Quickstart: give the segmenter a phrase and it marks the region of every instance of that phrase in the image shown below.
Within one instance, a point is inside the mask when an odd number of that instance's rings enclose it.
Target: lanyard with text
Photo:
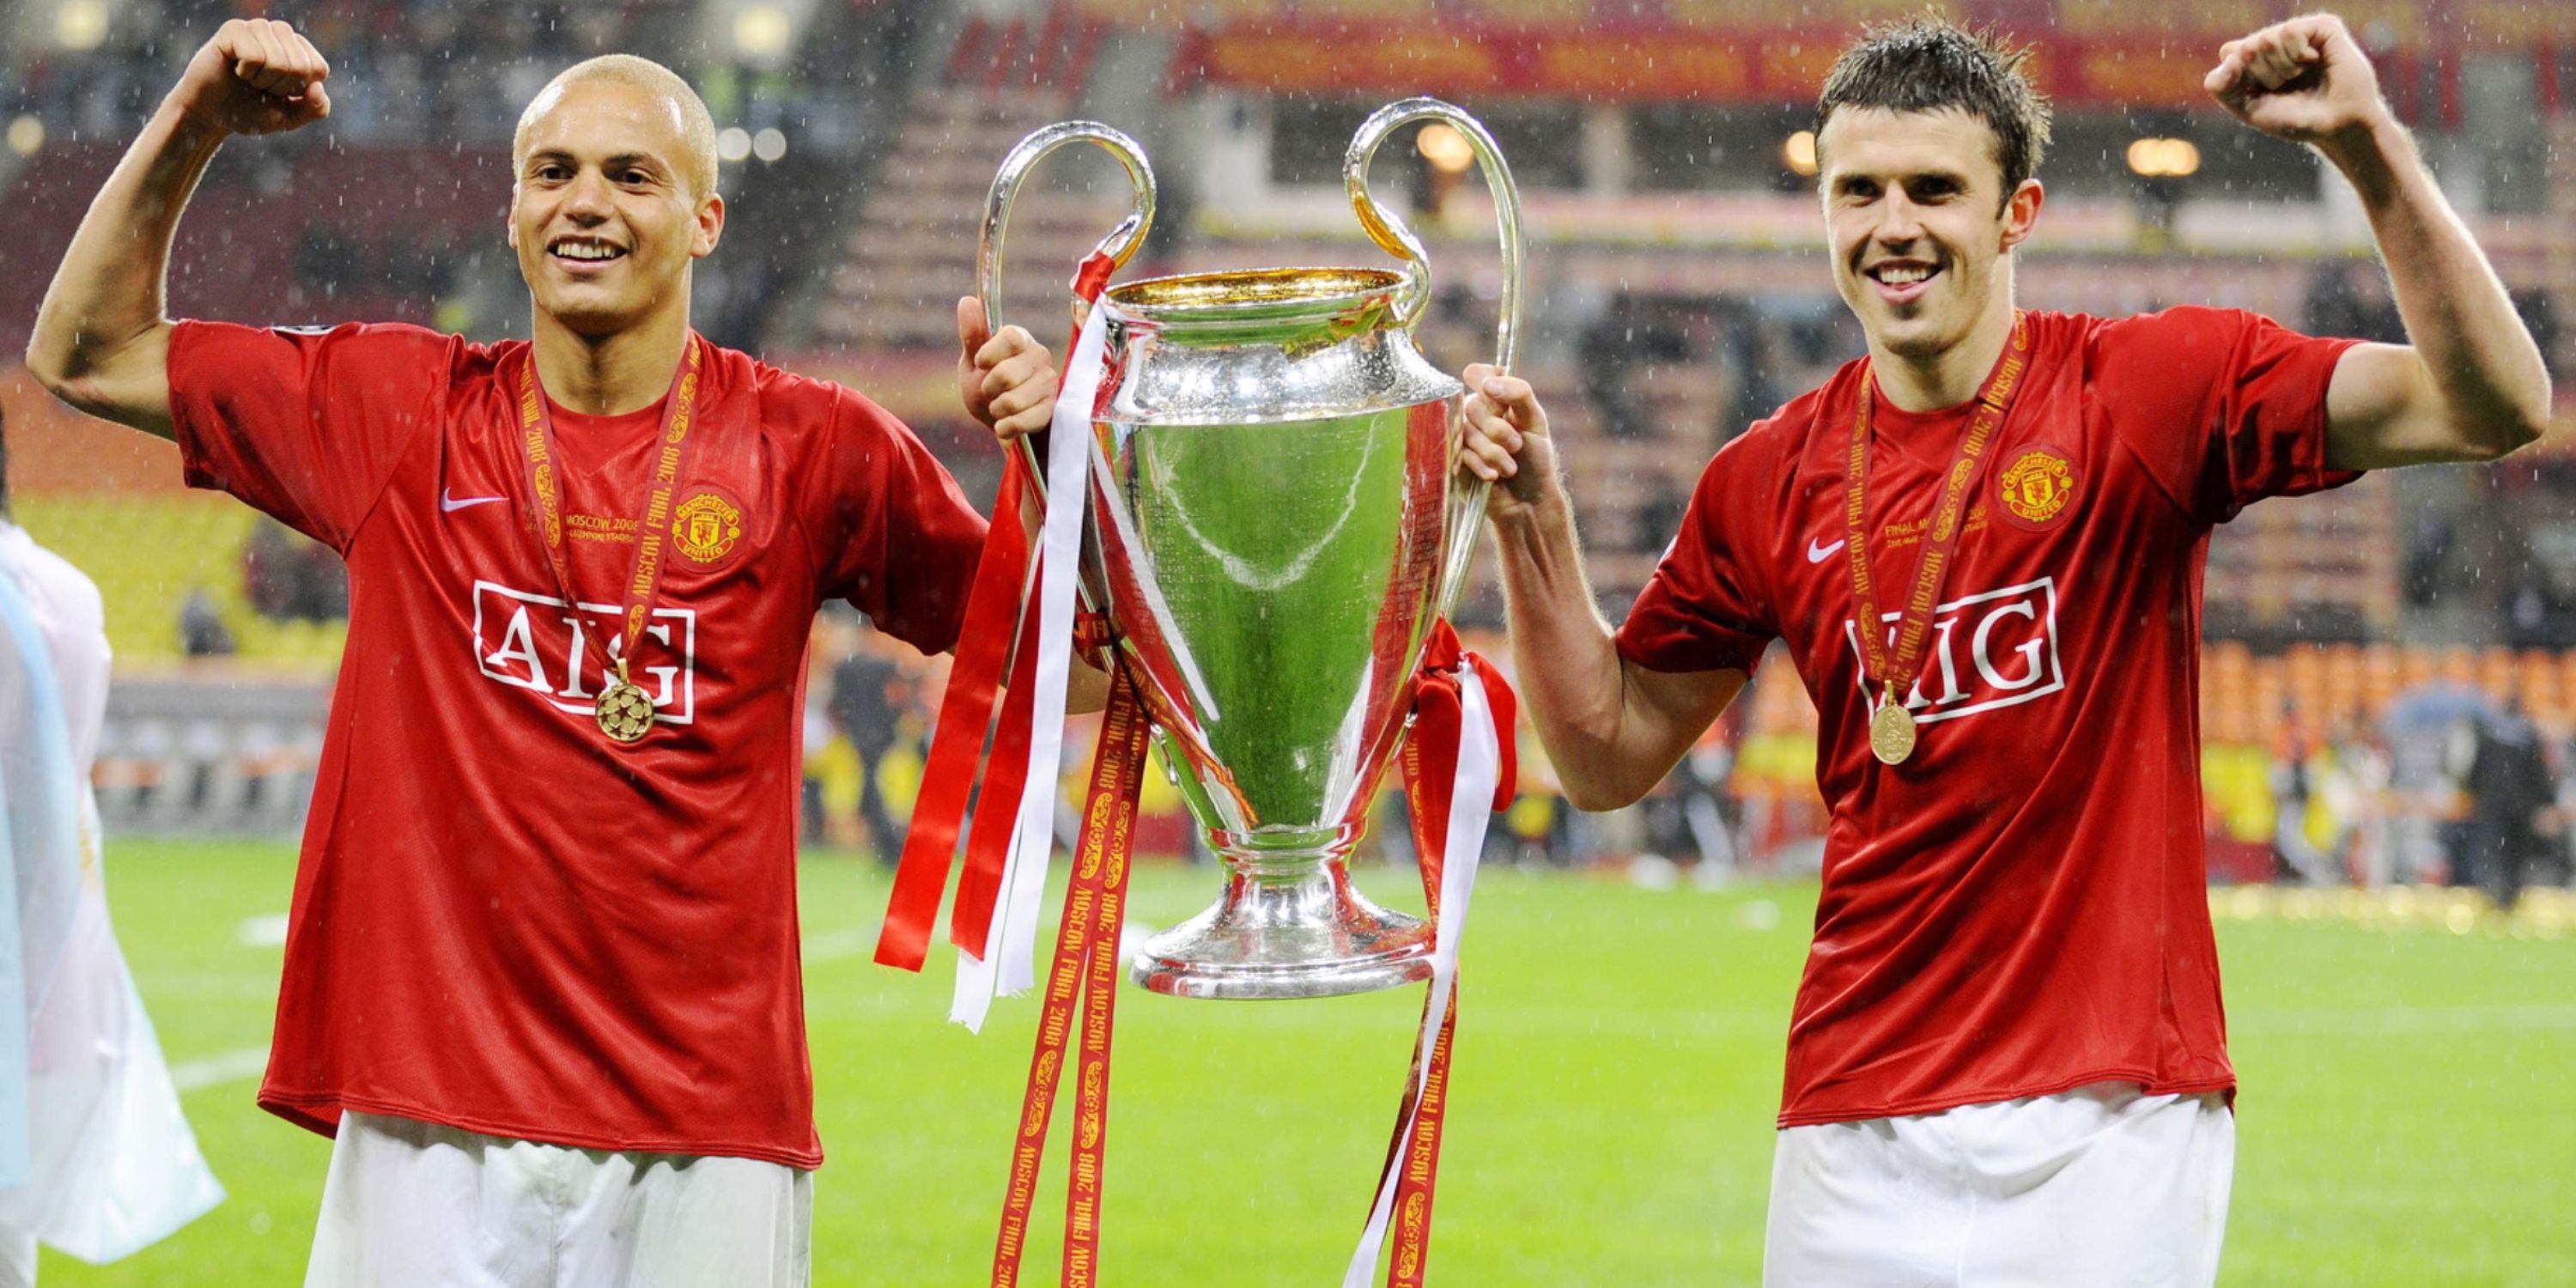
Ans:
[[[702,362],[702,342],[692,333],[665,404],[652,483],[637,529],[634,565],[624,587],[622,646],[615,657],[617,676],[598,695],[594,716],[603,733],[617,743],[636,743],[650,731],[655,719],[653,699],[629,678],[631,660],[642,644],[663,571],[662,552],[674,493],[683,469]],[[540,540],[568,611],[581,611],[564,542],[558,462],[562,459],[546,398],[538,384],[533,347],[523,361],[519,384],[521,440],[538,521]]]
[[[2029,363],[2030,329],[2026,315],[2016,312],[2009,344],[1978,395],[1974,415],[1947,470],[1929,530],[1925,534],[1912,593],[1903,604],[1892,659],[1866,550],[1864,503],[1874,403],[1874,375],[1865,367],[1861,371],[1853,433],[1848,453],[1845,507],[1847,560],[1858,619],[1857,633],[1865,665],[1864,692],[1875,686],[1879,692],[1869,723],[1871,749],[1881,762],[1892,765],[1906,761],[1917,744],[1916,722],[1904,701],[1920,672],[1940,593],[1964,526],[1968,502],[1983,471],[1991,439],[2010,411]]]
[[[1069,1049],[1077,1044],[1073,1134],[1061,1283],[1066,1288],[1097,1288],[1110,1067],[1121,932],[1136,813],[1150,727],[1131,681],[1113,665],[1111,695],[1101,728],[1057,948],[1048,978],[1012,1160],[991,1280],[992,1288],[1014,1288],[1019,1276],[1048,1129]]]

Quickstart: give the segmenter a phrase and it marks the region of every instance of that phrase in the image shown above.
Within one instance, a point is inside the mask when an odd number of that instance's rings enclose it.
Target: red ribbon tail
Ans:
[[[905,841],[875,959],[883,965],[919,972],[947,880],[1008,654],[1009,623],[1017,613],[1029,557],[1027,532],[1020,516],[1029,482],[1017,456],[1008,456],[991,526],[979,561],[922,784]]]
[[[952,944],[980,958],[986,951],[991,927],[1003,892],[1002,881],[1028,772],[1035,687],[1037,615],[1030,612],[1024,621],[981,789],[977,799],[967,843],[965,864],[950,917]]]

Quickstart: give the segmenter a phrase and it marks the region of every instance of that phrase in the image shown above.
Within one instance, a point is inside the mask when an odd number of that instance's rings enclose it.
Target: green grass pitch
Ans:
[[[1655,891],[1579,876],[1494,871],[1481,883],[1468,942],[1452,1114],[1432,1267],[1451,1286],[1755,1284],[1785,1024],[1814,897],[1806,885]],[[2248,1288],[2462,1285],[2509,1288],[2576,1281],[2576,941],[2367,929],[2345,920],[2220,923],[2242,1097],[2239,1166],[2223,1283]],[[1293,1288],[1337,1282],[1385,1145],[1420,993],[1265,1004],[1174,1001],[1130,990],[1121,998],[1103,1277],[1116,1285]],[[887,886],[871,865],[822,856],[804,865],[808,998],[826,1166],[816,1181],[815,1281],[821,1285],[964,1285],[984,1282],[1036,1009],[1032,999],[1007,1000],[982,1038],[944,1023],[950,959],[915,978],[867,961]],[[232,1198],[173,1239],[108,1268],[46,1254],[46,1287],[299,1284],[329,1147],[250,1103],[281,956],[242,923],[285,910],[294,860],[287,846],[124,841],[110,847],[116,923],[173,1064],[187,1073],[189,1115]],[[1159,927],[1191,914],[1215,892],[1211,873],[1148,867],[1137,879],[1133,915]],[[1025,1281],[1054,1283],[1061,1172],[1051,1168]],[[1419,908],[1410,873],[1371,869],[1360,878],[1381,899]]]

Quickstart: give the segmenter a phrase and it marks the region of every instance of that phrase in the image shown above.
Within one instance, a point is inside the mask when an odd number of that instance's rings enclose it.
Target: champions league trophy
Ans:
[[[1514,360],[1523,257],[1516,188],[1494,140],[1475,119],[1450,104],[1421,97],[1385,107],[1363,123],[1346,156],[1345,183],[1362,227],[1403,269],[1313,268],[1200,273],[1135,281],[1106,290],[1108,366],[1089,441],[1083,595],[1111,619],[1121,659],[1157,729],[1165,762],[1228,871],[1216,905],[1146,944],[1131,966],[1138,984],[1176,997],[1311,998],[1390,988],[1431,976],[1431,927],[1375,905],[1355,889],[1345,864],[1401,737],[1427,635],[1459,594],[1480,533],[1487,486],[1459,467],[1450,403],[1462,386],[1419,354],[1413,335],[1433,295],[1421,241],[1368,191],[1365,174],[1378,146],[1403,124],[1445,122],[1471,143],[1499,214],[1503,267],[1497,362]],[[1100,245],[1119,263],[1144,239],[1155,201],[1152,174],[1135,142],[1108,127],[1077,121],[1036,131],[1011,151],[995,180],[983,227],[979,283],[988,318],[998,302],[1003,231],[1019,182],[1043,155],[1071,141],[1095,143],[1121,160],[1137,190],[1136,210]]]

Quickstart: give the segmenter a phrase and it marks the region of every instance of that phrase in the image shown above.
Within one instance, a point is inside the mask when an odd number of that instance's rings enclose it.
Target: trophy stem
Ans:
[[[1432,930],[1418,918],[1378,907],[1355,889],[1345,864],[1351,838],[1337,836],[1327,845],[1300,853],[1283,851],[1274,844],[1233,844],[1253,838],[1219,831],[1213,835],[1227,868],[1225,889],[1215,904],[1196,917],[1148,940],[1131,966],[1132,979],[1150,991],[1184,997],[1243,999],[1325,997],[1379,990],[1427,979],[1431,972]]]

